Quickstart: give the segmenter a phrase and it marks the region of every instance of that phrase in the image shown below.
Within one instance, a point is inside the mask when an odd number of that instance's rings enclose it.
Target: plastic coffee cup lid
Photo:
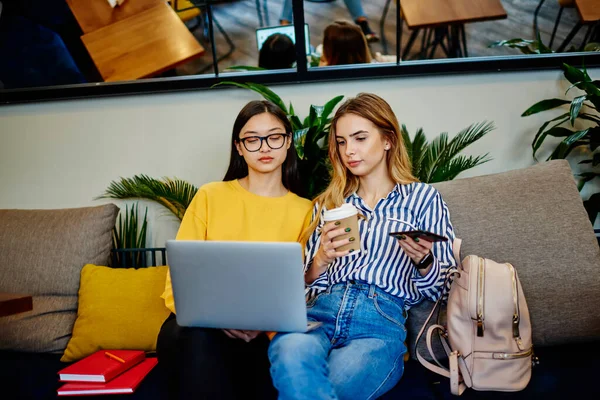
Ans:
[[[358,214],[357,208],[351,204],[345,202],[343,205],[337,208],[330,210],[325,210],[323,218],[325,222],[338,220],[350,217]]]

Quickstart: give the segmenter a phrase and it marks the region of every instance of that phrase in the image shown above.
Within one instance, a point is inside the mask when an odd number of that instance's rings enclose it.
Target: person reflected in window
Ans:
[[[359,26],[368,42],[376,42],[380,40],[379,36],[370,28],[366,14],[363,9],[362,4],[362,0],[343,0],[354,22]],[[284,0],[280,20],[280,25],[290,25],[293,18],[292,0]]]
[[[324,34],[321,57],[319,66],[325,66],[351,64],[371,63],[372,59],[370,51],[365,37],[360,29],[354,24],[344,21],[336,21],[325,28]]]
[[[296,56],[294,43],[290,37],[284,34],[276,33],[267,38],[260,49],[259,56],[259,67],[267,69],[279,69],[292,68],[294,65]]]

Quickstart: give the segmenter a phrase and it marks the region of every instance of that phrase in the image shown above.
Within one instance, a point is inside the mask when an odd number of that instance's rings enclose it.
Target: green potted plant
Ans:
[[[578,186],[580,191],[586,183],[600,176],[600,154],[598,150],[600,143],[600,81],[592,79],[585,69],[580,70],[567,64],[563,64],[564,77],[571,83],[565,94],[576,88],[582,92],[571,100],[555,98],[540,101],[528,108],[521,116],[525,117],[568,105],[569,110],[543,124],[537,132],[532,143],[533,158],[537,160],[536,154],[548,137],[563,138],[547,159],[566,159],[577,147],[584,155],[585,159],[578,163],[588,170],[576,175],[579,179]],[[592,195],[584,204],[593,224],[600,210],[600,192]],[[575,128],[575,122],[581,121],[581,128]]]
[[[104,193],[95,199],[123,199],[140,198],[155,201],[162,205],[172,212],[181,221],[186,210],[199,188],[183,180],[174,178],[155,179],[142,174],[129,178],[122,178],[117,181],[112,181]]]
[[[117,267],[122,266],[126,267],[137,266],[143,266],[144,257],[141,253],[126,251],[133,249],[142,249],[146,247],[147,219],[148,208],[146,208],[142,221],[140,221],[138,215],[138,203],[131,206],[131,211],[126,204],[124,218],[121,212],[112,231],[113,245],[113,251],[112,266]]]
[[[446,132],[439,134],[432,142],[428,142],[422,128],[418,129],[413,139],[411,139],[405,125],[402,125],[402,134],[412,165],[413,175],[423,182],[432,183],[451,180],[455,178],[462,172],[475,167],[491,160],[488,153],[477,156],[465,156],[460,154],[464,149],[490,132],[495,128],[493,122],[484,122],[473,124],[459,132],[450,141]]]

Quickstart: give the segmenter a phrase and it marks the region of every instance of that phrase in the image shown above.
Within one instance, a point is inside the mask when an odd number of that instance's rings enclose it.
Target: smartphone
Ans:
[[[389,234],[397,239],[402,235],[410,237],[413,239],[417,238],[425,240],[432,242],[447,241],[448,238],[431,232],[419,230],[411,230],[413,231],[393,232]]]

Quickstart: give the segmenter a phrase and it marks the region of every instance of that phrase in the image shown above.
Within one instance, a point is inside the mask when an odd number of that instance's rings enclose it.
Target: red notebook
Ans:
[[[147,358],[143,361],[119,375],[107,383],[98,383],[94,382],[90,383],[74,382],[67,383],[60,387],[57,392],[59,396],[95,395],[104,394],[122,394],[133,393],[147,374],[151,371],[158,362],[157,358]]]
[[[145,352],[141,350],[100,350],[90,355],[59,371],[59,381],[84,382],[108,382],[116,376],[132,367],[145,359]]]

